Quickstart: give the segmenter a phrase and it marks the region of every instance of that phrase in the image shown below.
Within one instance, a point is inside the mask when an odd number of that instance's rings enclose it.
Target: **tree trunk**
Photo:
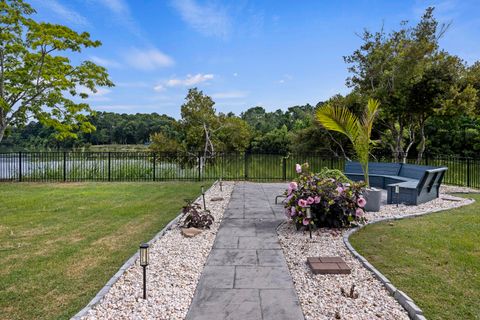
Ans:
[[[409,129],[409,139],[410,139],[409,143],[405,149],[405,150],[402,155],[402,163],[406,163],[407,161],[409,152],[411,148],[414,144],[416,138],[415,137],[415,129],[413,126],[409,126],[408,131]]]
[[[400,162],[403,158],[402,140],[403,136],[404,128],[403,123],[402,123],[399,118],[399,130],[394,129],[393,131],[396,136],[394,137],[395,141],[395,148],[394,155],[393,155],[396,162]]]
[[[5,124],[0,124],[0,144],[4,136],[5,131],[7,127],[7,125]]]
[[[423,120],[420,126],[420,142],[418,151],[417,164],[420,164],[421,160],[422,160],[426,145],[426,139],[424,127],[425,127],[425,123]]]

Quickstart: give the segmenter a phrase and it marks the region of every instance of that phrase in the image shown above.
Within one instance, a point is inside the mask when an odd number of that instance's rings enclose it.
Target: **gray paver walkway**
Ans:
[[[188,320],[300,320],[304,319],[289,271],[277,237],[276,228],[284,219],[282,205],[274,205],[275,196],[282,193],[287,186],[282,184],[238,183],[235,187],[229,204],[224,214],[224,219],[217,234],[213,248],[208,258],[187,316]]]

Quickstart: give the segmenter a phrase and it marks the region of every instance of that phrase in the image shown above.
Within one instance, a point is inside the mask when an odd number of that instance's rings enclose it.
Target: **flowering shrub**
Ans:
[[[364,189],[364,184],[348,181],[340,171],[336,170],[323,170],[318,174],[314,174],[309,171],[308,164],[301,165],[297,164],[295,170],[299,173],[299,177],[290,183],[286,192],[285,209],[286,215],[294,221],[298,227],[305,225],[314,224],[320,227],[348,227],[353,223],[364,222],[364,207],[367,201],[362,196]],[[312,219],[307,218],[307,209],[308,205],[311,209]]]

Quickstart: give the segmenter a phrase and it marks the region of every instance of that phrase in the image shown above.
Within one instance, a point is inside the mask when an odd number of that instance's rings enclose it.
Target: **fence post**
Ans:
[[[287,159],[285,155],[282,159],[282,164],[283,180],[286,181],[287,181],[287,172],[286,159]]]
[[[19,182],[23,181],[22,180],[22,152],[19,152],[19,158],[18,156],[19,162]]]
[[[66,153],[64,150],[63,155],[63,181],[66,182],[66,170],[67,172],[66,167]]]
[[[468,157],[467,160],[467,187],[471,187],[471,164],[470,157]]]
[[[334,159],[332,155],[330,158],[330,169],[334,169]]]
[[[248,151],[245,151],[244,156],[244,179],[247,180],[248,180]]]
[[[156,154],[154,151],[153,156],[153,181],[156,181]]]
[[[110,183],[111,179],[111,152],[108,152],[108,180]]]

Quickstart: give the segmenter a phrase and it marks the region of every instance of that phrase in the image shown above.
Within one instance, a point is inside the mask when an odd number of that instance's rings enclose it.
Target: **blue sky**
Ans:
[[[78,31],[86,31],[104,44],[99,48],[87,50],[73,60],[88,59],[107,67],[116,88],[102,88],[88,100],[95,110],[125,113],[164,113],[178,118],[188,88],[196,86],[215,99],[217,111],[238,113],[259,104],[269,110],[322,101],[337,93],[346,93],[345,80],[348,75],[342,56],[351,54],[361,43],[356,34],[367,28],[376,32],[383,24],[387,30],[397,27],[402,19],[417,22],[426,7],[432,5],[436,7],[436,15],[440,22],[452,22],[452,26],[441,42],[443,48],[471,63],[480,59],[480,17],[478,13],[480,0],[392,1],[260,0],[232,0],[226,1],[199,0],[29,0],[38,12],[37,19],[66,25]]]

